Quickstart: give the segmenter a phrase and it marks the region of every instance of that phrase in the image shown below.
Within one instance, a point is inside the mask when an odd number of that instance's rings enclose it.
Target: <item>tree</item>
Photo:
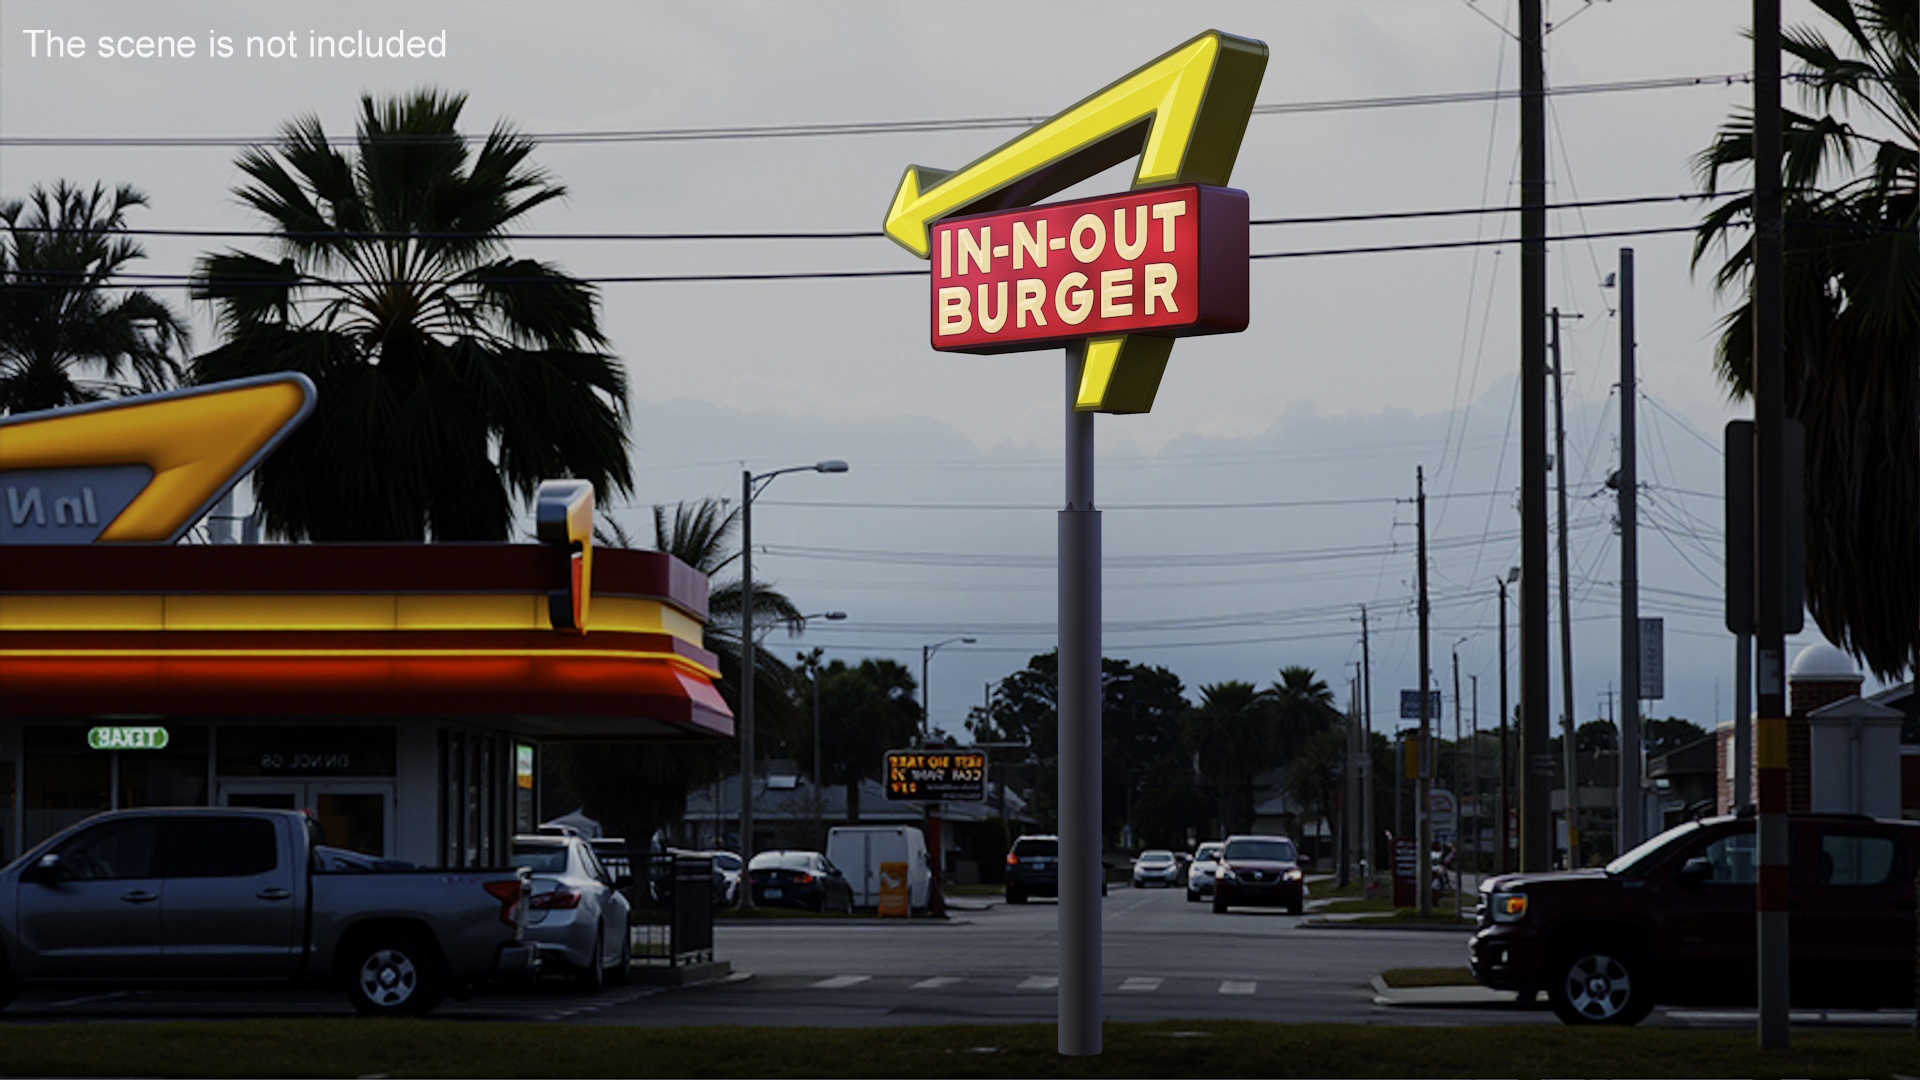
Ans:
[[[589,481],[603,497],[630,490],[625,376],[600,330],[595,289],[546,263],[506,255],[507,231],[520,217],[566,192],[528,161],[534,142],[498,125],[473,153],[457,127],[465,96],[428,90],[390,101],[363,97],[354,151],[337,149],[312,115],[288,123],[276,148],[250,148],[237,161],[250,181],[235,194],[274,224],[279,260],[236,251],[205,256],[196,269],[195,296],[212,301],[227,343],[193,360],[192,378],[202,384],[286,370],[306,373],[319,389],[315,412],[255,472],[255,493],[268,531],[294,540],[500,540],[509,534],[512,492],[527,500],[543,479],[571,476]]]
[[[1683,718],[1670,717],[1663,719],[1644,719],[1642,723],[1642,740],[1644,752],[1649,758],[1667,753],[1707,737],[1709,732],[1699,725]]]
[[[1251,830],[1254,822],[1253,778],[1271,764],[1277,742],[1276,723],[1270,701],[1249,682],[1229,681],[1201,687],[1201,701],[1182,720],[1182,738],[1191,753],[1202,784],[1214,791],[1221,827],[1226,834]]]
[[[1340,796],[1347,734],[1343,727],[1332,726],[1320,730],[1308,738],[1289,761],[1286,786],[1289,798],[1302,809],[1302,821],[1326,819],[1337,828],[1332,812]]]
[[[112,279],[131,261],[145,256],[142,248],[125,234],[127,209],[148,204],[145,196],[130,185],[120,185],[110,194],[97,182],[89,193],[62,179],[50,190],[35,184],[26,200],[0,200],[0,220],[6,227],[0,242],[0,413],[22,413],[82,404],[114,395],[167,389],[181,373],[172,352],[189,340],[186,325],[167,305],[143,290],[115,290]]]
[[[1843,34],[1837,48],[1816,28],[1797,27],[1782,33],[1783,50],[1799,62],[1795,80],[1812,113],[1782,109],[1784,236],[1783,274],[1785,411],[1805,425],[1806,606],[1824,634],[1884,678],[1895,679],[1920,663],[1920,632],[1913,615],[1920,606],[1920,561],[1912,557],[1920,516],[1920,320],[1920,90],[1916,90],[1916,55],[1920,53],[1920,7],[1911,0],[1813,0]],[[1754,317],[1750,296],[1752,196],[1743,193],[1711,209],[1696,230],[1693,264],[1698,267],[1716,246],[1729,253],[1714,275],[1720,291],[1747,296],[1723,320],[1715,361],[1733,396],[1751,396]],[[1752,169],[1753,117],[1745,111],[1727,122],[1693,162],[1709,193],[1717,192],[1722,172]]]
[[[1280,678],[1265,691],[1274,706],[1276,725],[1276,761],[1288,764],[1309,740],[1333,726],[1340,718],[1332,692],[1311,668],[1295,665],[1280,668]]]
[[[917,683],[905,665],[890,659],[865,658],[855,667],[835,659],[817,672],[820,681],[822,762],[827,782],[846,784],[848,819],[858,822],[860,811],[859,789],[863,781],[880,777],[886,751],[906,747],[921,727],[922,713],[916,697]],[[811,747],[810,724],[806,734],[796,739],[796,745]]]

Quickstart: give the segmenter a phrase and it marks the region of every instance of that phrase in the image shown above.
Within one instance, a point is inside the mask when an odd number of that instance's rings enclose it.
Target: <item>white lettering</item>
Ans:
[[[1030,258],[1035,268],[1045,268],[1049,246],[1047,235],[1047,221],[1041,220],[1031,224],[1037,227],[1037,234],[1031,229],[1029,223],[1017,221],[1013,224],[1014,240],[1013,258],[1015,271],[1024,269]]]
[[[975,241],[973,231],[965,229],[959,230],[960,237],[959,249],[960,255],[959,275],[966,275],[969,271],[969,263],[972,262],[980,272],[985,273],[991,271],[991,225],[980,229],[979,240]]]
[[[1100,275],[1100,314],[1102,318],[1124,317],[1133,314],[1133,304],[1126,299],[1133,294],[1132,276],[1134,271],[1130,266],[1102,271]]]
[[[1048,326],[1047,320],[1042,310],[1045,298],[1045,285],[1041,279],[1023,278],[1016,283],[1016,329],[1024,329],[1028,324],[1028,315],[1031,314],[1035,326]]]
[[[1164,303],[1164,310],[1171,314],[1179,311],[1172,294],[1177,282],[1177,268],[1171,263],[1150,263],[1145,267],[1143,293],[1145,304],[1145,315],[1152,316],[1155,312],[1156,298]]]
[[[1152,209],[1153,217],[1162,223],[1162,254],[1171,254],[1175,248],[1174,220],[1186,214],[1186,205],[1184,201],[1155,204]]]
[[[1124,259],[1131,260],[1139,257],[1144,250],[1147,240],[1146,213],[1148,208],[1143,204],[1133,208],[1134,214],[1133,239],[1130,243],[1126,236],[1126,207],[1115,208],[1113,238],[1115,249]]]
[[[1076,259],[1083,264],[1093,261],[1098,258],[1105,248],[1106,239],[1105,224],[1099,216],[1089,213],[1078,218],[1070,231],[1070,240],[1073,253]],[[1091,232],[1095,237],[1091,244],[1083,244],[1081,235],[1085,232]]]
[[[940,233],[940,279],[945,279],[952,276],[951,265],[952,230],[945,230]]]
[[[1087,318],[1093,305],[1092,290],[1084,288],[1088,280],[1085,274],[1073,272],[1062,278],[1055,290],[1054,305],[1062,320],[1069,325],[1077,325]]]
[[[970,292],[965,286],[949,286],[940,288],[938,296],[938,333],[941,337],[965,334],[971,329],[972,321],[970,310]]]
[[[20,489],[10,486],[7,490],[9,517],[12,525],[16,527],[26,524],[30,515],[35,525],[45,525],[46,521],[40,489],[36,486],[26,488],[23,495]]]
[[[979,285],[978,317],[980,329],[986,333],[997,333],[1005,323],[1008,312],[1008,282],[1003,279],[993,284],[993,295],[998,307],[997,315],[992,313],[989,302],[989,284],[983,283]]]

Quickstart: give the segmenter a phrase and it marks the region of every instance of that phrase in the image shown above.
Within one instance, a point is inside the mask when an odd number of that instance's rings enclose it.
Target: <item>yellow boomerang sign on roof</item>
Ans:
[[[930,257],[929,226],[940,218],[1032,205],[1139,153],[1133,189],[1180,183],[1227,185],[1269,56],[1265,43],[1209,30],[964,167],[951,172],[909,165],[883,224],[888,236],[920,258]],[[1125,335],[1088,339],[1085,371],[1074,408],[1083,411],[1126,413],[1149,411],[1172,346],[1172,339]]]
[[[0,419],[0,543],[171,543],[177,539],[312,411],[316,391],[310,379],[298,373],[283,373],[166,393]]]

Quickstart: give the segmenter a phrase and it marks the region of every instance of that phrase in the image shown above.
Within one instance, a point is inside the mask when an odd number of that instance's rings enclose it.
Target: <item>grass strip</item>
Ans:
[[[1795,1032],[1790,1052],[1761,1052],[1751,1032],[1662,1029],[1394,1027],[1213,1021],[1107,1024],[1102,1056],[1070,1059],[1057,1054],[1052,1024],[867,1028],[667,1028],[443,1021],[371,1021],[340,1018],[213,1022],[8,1025],[0,1028],[0,1070],[10,1075],[62,1076],[715,1077],[1447,1077],[1683,1076],[1698,1077],[1891,1077],[1914,1070],[1916,1042],[1908,1031]]]

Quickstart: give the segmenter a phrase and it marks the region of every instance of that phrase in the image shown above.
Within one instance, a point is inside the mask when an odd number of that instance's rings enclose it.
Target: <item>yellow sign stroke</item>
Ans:
[[[1133,189],[1176,183],[1227,185],[1269,56],[1265,43],[1209,30],[964,167],[950,171],[908,166],[884,221],[886,235],[922,259],[930,255],[929,225],[941,218],[1034,204],[1139,153]],[[1126,335],[1088,340],[1083,379],[1074,403],[1077,410],[1121,413],[1149,411],[1171,348],[1171,339]]]
[[[97,542],[173,542],[312,410],[315,388],[303,374],[285,373],[152,396],[122,399],[73,409],[29,414],[0,421],[0,471],[142,465],[152,471],[151,481],[97,537]]]

